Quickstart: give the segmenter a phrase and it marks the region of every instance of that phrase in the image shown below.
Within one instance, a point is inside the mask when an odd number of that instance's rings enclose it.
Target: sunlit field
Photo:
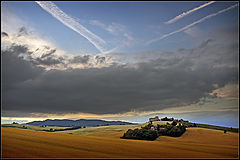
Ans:
[[[11,128],[2,127],[2,153],[4,158],[62,158],[238,158],[238,134],[230,132],[223,133],[223,131],[200,128],[187,128],[187,131],[180,137],[176,138],[164,136],[160,136],[157,140],[153,141],[135,140],[120,139],[120,137],[124,132],[124,130],[129,127],[120,125],[118,130],[117,126],[111,126],[113,130],[105,129],[108,127],[103,127],[99,129],[87,128],[82,133],[78,132],[80,135],[53,132],[35,131],[23,129]]]

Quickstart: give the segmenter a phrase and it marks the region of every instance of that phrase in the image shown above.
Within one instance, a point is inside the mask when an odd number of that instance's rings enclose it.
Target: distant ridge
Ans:
[[[26,124],[31,125],[35,125],[42,126],[40,125],[53,126],[69,127],[72,126],[92,126],[109,125],[132,125],[137,123],[124,122],[122,121],[108,121],[95,119],[91,120],[85,119],[74,120],[66,119],[47,119],[43,121],[35,121],[26,123]]]

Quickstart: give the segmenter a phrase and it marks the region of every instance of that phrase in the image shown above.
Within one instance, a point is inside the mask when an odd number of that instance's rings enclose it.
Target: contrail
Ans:
[[[215,2],[216,1],[213,1],[206,3],[200,6],[186,12],[184,12],[181,14],[170,20],[166,22],[164,22],[165,24],[169,24],[173,23],[182,18],[188,15],[189,14],[190,14],[198,10],[211,4]]]
[[[35,2],[46,11],[65,25],[70,28],[84,37],[89,41],[102,53],[104,52],[104,46],[106,43],[105,41],[93,33],[76,21],[76,20],[65,13],[53,3],[50,1],[37,1]]]
[[[209,15],[205,17],[200,19],[200,20],[194,22],[180,29],[170,33],[164,35],[158,38],[154,39],[151,40],[146,43],[147,45],[160,40],[165,38],[171,35],[175,34],[179,32],[181,32],[191,27],[204,21],[215,16],[217,16],[217,15],[232,9],[238,6],[238,4],[236,4],[234,5],[229,7],[225,9],[219,11],[215,13]]]

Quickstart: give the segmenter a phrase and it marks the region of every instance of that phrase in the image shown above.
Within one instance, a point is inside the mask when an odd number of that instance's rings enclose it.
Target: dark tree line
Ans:
[[[125,133],[124,133],[123,137],[120,138],[131,139],[147,140],[155,140],[158,136],[158,134],[156,130],[151,130],[152,125],[153,126],[151,123],[147,125],[148,126],[143,127],[140,129],[137,128],[133,130],[131,129],[130,129]]]
[[[51,128],[48,130],[42,130],[45,131],[52,132],[59,131],[72,130],[83,128],[87,128],[85,126],[81,127],[83,126],[74,126],[70,128],[59,129],[55,129]]]

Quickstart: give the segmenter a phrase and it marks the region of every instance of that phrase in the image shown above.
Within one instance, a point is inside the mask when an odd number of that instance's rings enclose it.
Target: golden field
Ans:
[[[103,130],[92,132],[88,136],[71,134],[51,132],[37,131],[22,129],[2,127],[2,157],[5,158],[238,158],[238,133],[227,132],[225,135],[223,131],[200,128],[187,128],[187,131],[182,136],[177,138],[162,136],[154,141],[120,139],[119,137],[123,135],[124,131],[122,130]]]

